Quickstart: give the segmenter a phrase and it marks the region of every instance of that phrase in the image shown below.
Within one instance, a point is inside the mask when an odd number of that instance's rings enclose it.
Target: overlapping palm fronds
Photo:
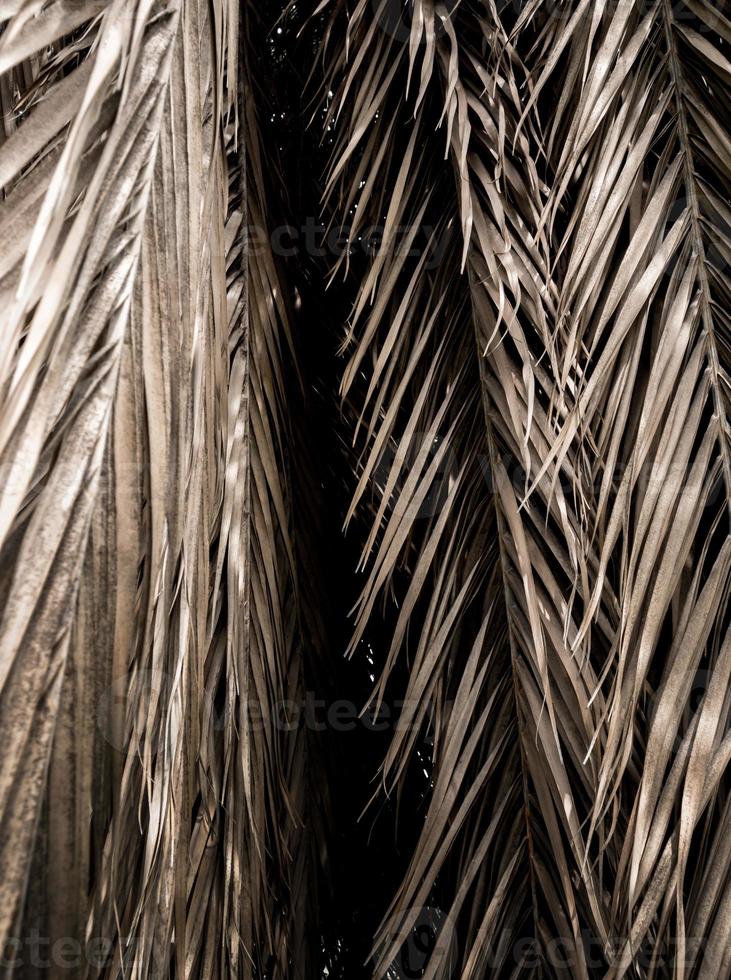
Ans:
[[[354,432],[364,448],[354,506],[390,442],[395,460],[378,486],[379,502],[364,557],[372,570],[363,590],[355,636],[389,589],[399,597],[398,624],[377,691],[382,692],[397,656],[409,656],[409,692],[437,714],[430,810],[407,877],[384,920],[376,972],[391,963],[430,894],[441,895],[459,941],[449,955],[433,956],[425,975],[723,975],[731,949],[727,915],[729,867],[724,843],[728,810],[729,644],[728,312],[726,183],[731,156],[722,117],[729,84],[727,20],[709,4],[529,5],[520,12],[483,3],[436,4],[418,0],[400,9],[385,3],[336,11],[324,55],[340,131],[330,177],[334,214],[353,229],[383,223],[383,249],[362,275],[346,340],[351,352],[343,390],[365,373],[359,404],[369,421]],[[410,236],[441,225],[461,227],[461,278],[456,253],[443,257],[438,273],[393,247],[397,229]],[[452,553],[462,506],[485,532],[496,519],[502,595],[489,577],[469,579],[471,529]],[[402,472],[414,432],[428,444],[438,433],[453,452],[451,472],[423,452]],[[385,774],[401,775],[413,744],[395,736]],[[466,642],[463,604],[473,591],[484,604]],[[482,429],[462,448],[454,433],[473,429],[476,390],[484,409]],[[477,453],[489,478],[473,497],[464,495]],[[443,504],[425,521],[419,506],[436,485],[447,488]],[[467,728],[457,689],[474,681]],[[441,142],[453,173],[450,189],[436,160]],[[510,762],[493,741],[501,729],[510,732]],[[510,673],[510,717],[498,663]]]
[[[361,801],[391,799],[411,832],[395,892],[378,896],[381,926],[366,937],[368,977],[479,980],[484,977],[722,978],[731,975],[731,620],[731,333],[729,321],[731,21],[709,0],[497,4],[491,0],[326,0],[296,14],[317,24],[311,81],[322,101],[310,127],[332,153],[324,178],[324,208],[344,252],[287,266],[271,235],[314,190],[285,199],[279,188],[311,179],[274,146],[264,54],[275,29],[268,7],[193,0],[0,2],[0,310],[0,867],[0,931],[8,976],[319,978],[337,969],[318,899],[330,841],[351,832],[328,825],[331,785],[317,734],[297,712],[334,668],[331,598],[321,586],[321,461],[329,455],[357,557],[349,656],[368,646],[378,669],[366,708],[402,707]],[[286,278],[293,270],[323,321],[352,300],[348,322],[324,325],[319,351],[340,336],[342,421],[353,449],[329,450],[336,434],[310,431],[299,315],[303,295]],[[27,936],[73,943],[73,967],[58,953],[45,965],[28,957]],[[431,922],[435,946],[415,965],[413,936]],[[429,783],[414,807],[410,778],[418,765]]]

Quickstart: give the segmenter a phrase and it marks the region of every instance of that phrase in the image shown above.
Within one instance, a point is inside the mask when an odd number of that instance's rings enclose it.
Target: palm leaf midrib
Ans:
[[[719,428],[719,435],[728,500],[729,513],[731,514],[731,435],[719,377],[720,366],[713,311],[713,305],[707,270],[707,259],[697,191],[695,160],[689,128],[686,106],[688,88],[675,37],[675,20],[671,0],[660,0],[667,53],[666,63],[676,109],[678,139],[683,157],[683,179],[690,207],[690,219],[693,250],[698,262],[698,275],[708,363],[711,375],[714,406]]]

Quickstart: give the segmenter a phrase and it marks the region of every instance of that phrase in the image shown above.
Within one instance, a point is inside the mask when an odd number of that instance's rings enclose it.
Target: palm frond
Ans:
[[[464,849],[452,842],[428,865],[423,861],[449,826],[459,827],[465,795],[457,760],[464,735],[435,744],[432,801],[408,880],[389,911],[388,928],[402,942],[432,886],[454,874],[449,900],[461,934],[459,976],[480,975],[487,950],[507,950],[529,924],[542,970],[552,941],[561,942],[570,975],[588,976],[585,936],[598,946],[601,963],[619,976],[637,967],[649,935],[658,969],[665,940],[677,936],[674,970],[683,976],[685,904],[699,901],[698,882],[708,877],[718,808],[724,809],[728,703],[724,635],[728,628],[727,333],[723,278],[705,255],[724,249],[724,129],[715,119],[727,93],[725,41],[715,47],[689,20],[717,24],[711,9],[688,10],[681,30],[669,5],[646,12],[629,4],[604,12],[583,4],[555,15],[534,3],[515,22],[488,5],[461,3],[451,10],[418,1],[410,12],[408,43],[362,4],[347,19],[347,42],[330,40],[334,119],[345,116],[331,178],[333,206],[342,215],[357,204],[357,223],[383,220],[387,231],[450,222],[461,227],[466,278],[454,279],[455,255],[443,259],[453,277],[420,315],[433,326],[450,366],[462,364],[464,336],[472,330],[477,341],[469,395],[454,396],[469,411],[479,390],[486,428],[471,446],[484,454],[495,515],[513,693],[513,725],[519,734],[522,793],[512,798],[518,832],[506,862],[502,838],[494,838],[495,797]],[[399,457],[383,479],[368,548],[381,539],[356,619],[356,640],[381,591],[393,587],[403,564],[409,583],[377,693],[380,697],[410,621],[419,638],[410,654],[409,689],[438,706],[438,730],[450,731],[440,699],[447,677],[472,670],[462,635],[459,654],[430,646],[432,621],[414,608],[419,591],[446,605],[462,596],[457,569],[469,550],[467,541],[447,560],[433,543],[437,516],[418,528],[418,508],[437,474],[415,458],[406,477]],[[416,377],[401,351],[421,352],[417,299],[431,275],[385,248],[362,274],[346,340],[356,344],[344,376],[345,391],[368,363],[368,391],[382,392],[371,418],[355,503],[362,497],[401,413],[406,434],[418,429],[426,405],[436,426],[449,417],[451,391],[432,353],[429,373]],[[466,890],[481,861],[493,872],[484,922],[463,912]],[[450,193],[434,163],[437,137],[445,139],[455,183]],[[505,897],[521,894],[517,879],[531,882],[522,910],[505,917]],[[704,61],[698,93],[679,74],[698,57]],[[718,929],[704,956],[719,964],[729,939]],[[402,773],[411,743],[396,735],[385,769],[399,752]],[[454,334],[448,325],[469,296],[471,314]],[[376,973],[398,952],[397,940],[384,948]],[[692,702],[698,673],[707,680],[700,705]],[[696,874],[686,876],[688,855],[700,846]],[[471,723],[493,727],[480,713],[476,693]],[[448,530],[456,525],[448,501],[441,515]],[[488,645],[481,654],[487,678],[492,655]],[[486,741],[478,758],[488,764],[491,748]],[[695,49],[678,54],[681,37]],[[487,965],[509,971],[505,958]],[[667,931],[675,907],[677,932]],[[454,795],[440,795],[451,779]]]
[[[3,767],[3,936],[19,936],[43,903],[48,909],[42,935],[102,939],[110,945],[104,975],[250,975],[253,968],[276,976],[305,975],[315,911],[309,902],[320,850],[305,822],[309,801],[306,733],[276,714],[303,691],[303,638],[292,530],[287,379],[295,370],[287,295],[269,248],[250,248],[248,229],[268,226],[260,138],[246,61],[240,64],[236,5],[116,3],[104,10],[58,4],[39,15],[26,7],[14,12],[0,41],[1,66],[23,85],[8,110],[27,116],[0,149],[6,221],[17,231],[4,245],[5,323],[2,426],[3,564],[8,580],[3,619],[3,732],[11,742]],[[20,921],[34,837],[50,856],[45,877]]]
[[[12,949],[29,934],[102,947],[78,972],[109,976],[291,978],[334,974],[339,957],[320,946],[335,929],[366,929],[370,974],[395,980],[410,968],[414,934],[430,921],[437,941],[418,969],[427,980],[494,977],[714,978],[731,974],[731,617],[731,353],[729,316],[731,21],[709,0],[497,4],[492,0],[325,0],[307,11],[194,0],[9,0],[0,6],[0,310],[0,830],[0,941]],[[323,917],[320,896],[348,874],[327,868],[328,844],[353,829],[331,827],[329,796],[344,796],[301,709],[314,689],[336,694],[337,600],[357,591],[347,655],[378,662],[364,711],[401,710],[362,796],[409,824],[392,894],[379,895],[380,928]],[[328,269],[312,255],[280,256],[276,235],[321,188],[279,145],[268,66],[276,30],[308,17],[320,49],[310,79],[321,98],[310,125],[331,157],[321,187],[329,236],[347,245]],[[320,492],[348,481],[345,528],[359,554],[347,582],[328,590],[341,570],[322,548],[335,520]],[[310,399],[335,399],[328,345],[340,333],[340,422],[314,433]],[[326,321],[314,354],[302,326]],[[35,977],[43,968],[10,963],[10,974]],[[347,428],[352,446],[330,448]]]

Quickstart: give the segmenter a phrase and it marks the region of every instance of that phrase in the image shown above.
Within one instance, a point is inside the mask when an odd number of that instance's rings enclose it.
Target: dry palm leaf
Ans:
[[[432,959],[425,976],[639,974],[724,971],[731,946],[725,910],[728,875],[722,814],[727,811],[729,504],[727,217],[724,189],[730,158],[720,112],[728,97],[726,20],[708,5],[575,5],[554,12],[535,2],[516,17],[487,3],[438,4],[416,0],[397,24],[385,4],[337,11],[323,53],[339,131],[328,187],[335,215],[351,231],[382,223],[383,247],[361,272],[344,347],[351,351],[342,386],[359,407],[363,461],[353,507],[372,485],[386,446],[443,440],[444,449],[407,456],[396,449],[381,481],[363,561],[369,573],[356,614],[355,640],[389,589],[399,597],[399,618],[374,696],[382,697],[398,657],[409,655],[408,703],[437,713],[433,789],[421,840],[376,944],[376,976],[392,962],[430,895],[442,894],[460,952]],[[443,242],[447,229],[461,228],[461,247],[441,256],[437,268],[393,245],[398,234],[411,245],[425,225]],[[403,775],[417,738],[396,734],[384,767],[392,782]],[[470,556],[481,533],[499,552],[476,572]],[[437,486],[444,499],[425,516],[422,504]],[[440,142],[452,166],[451,188],[438,161]],[[476,456],[489,478],[475,491]],[[475,397],[484,407],[482,431],[475,430]],[[505,665],[512,704],[506,718]]]
[[[324,190],[332,223],[353,246],[332,269],[352,295],[341,390],[353,440],[352,498],[346,522],[365,517],[350,653],[378,620],[387,639],[371,705],[402,698],[402,714],[381,764],[376,792],[400,798],[429,733],[431,775],[415,845],[371,947],[374,976],[398,976],[410,935],[436,906],[442,932],[424,977],[722,977],[731,974],[731,625],[729,618],[731,479],[729,281],[729,18],[706,0],[542,3],[333,0],[315,77],[324,94],[324,135],[334,148]],[[325,649],[314,557],[317,475],[306,470],[296,328],[283,262],[272,251],[271,162],[252,53],[266,36],[250,5],[175,0],[9,1],[0,6],[0,222],[0,583],[0,830],[0,934],[21,957],[26,934],[92,943],[101,961],[77,964],[80,975],[280,978],[313,976],[320,937],[316,886],[326,844],[327,774],[313,736],[287,713],[302,702]]]
[[[272,976],[305,975],[317,849],[305,824],[309,805],[306,733],[282,723],[273,709],[298,699],[304,685],[302,654],[311,638],[302,636],[292,529],[287,379],[294,371],[287,298],[270,250],[248,247],[246,229],[267,227],[259,133],[235,4],[117,2],[110,5],[11,5],[0,42],[8,119],[22,119],[0,148],[4,227],[12,230],[3,243],[2,456],[2,733],[8,744],[1,776],[3,937],[21,937],[39,917],[42,935],[104,942],[103,975],[247,976],[266,967]],[[22,906],[35,842],[37,856],[26,914]]]

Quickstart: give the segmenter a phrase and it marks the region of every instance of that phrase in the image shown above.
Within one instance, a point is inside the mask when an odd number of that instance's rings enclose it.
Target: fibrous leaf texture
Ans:
[[[232,0],[0,1],[0,746],[0,927],[9,977],[332,978],[348,935],[326,921],[364,885],[334,867],[351,831],[330,808],[342,793],[329,751],[359,774],[363,820],[389,806],[405,832],[395,886],[378,893],[376,922],[352,916],[369,959],[357,976],[438,980],[496,978],[731,978],[731,330],[728,269],[731,264],[731,23],[724,5],[704,0],[527,0],[342,0],[257,6]],[[373,672],[358,711],[399,705],[399,720],[365,750],[309,723],[296,708],[341,675],[339,661],[365,657]],[[299,18],[290,56],[309,71],[287,121],[297,154],[278,147],[277,100],[261,56],[288,17]],[[281,249],[283,215],[303,221],[308,180],[332,248]],[[414,967],[415,938],[427,918],[433,943]],[[322,553],[329,535],[345,535],[347,561]],[[336,605],[354,595],[343,646]],[[413,774],[426,760],[427,787],[413,805]],[[29,954],[28,935],[41,937],[48,959]],[[338,408],[311,414],[313,397]]]

